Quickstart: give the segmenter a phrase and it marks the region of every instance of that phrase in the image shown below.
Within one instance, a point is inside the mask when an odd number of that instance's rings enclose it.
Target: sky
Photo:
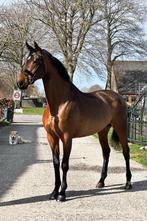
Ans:
[[[14,1],[12,0],[0,0],[0,4],[2,5],[3,4],[8,4]]]
[[[105,82],[107,81],[103,80],[103,82],[98,76],[96,73],[92,73],[92,75],[88,75],[76,72],[75,72],[73,80],[73,82],[78,88],[82,90],[84,88],[89,88],[93,85],[99,84],[97,85],[99,85],[103,88],[105,88]],[[40,92],[43,92],[44,91],[43,87],[42,80],[38,80],[36,83],[36,84],[39,88]],[[5,5],[6,5],[15,1],[16,0],[0,0],[0,5],[4,4]],[[146,21],[144,23],[144,30],[146,34],[146,38],[147,36],[147,18],[146,16]],[[143,2],[146,6],[147,4],[147,0],[143,0]]]
[[[16,1],[14,0],[0,0],[0,4],[8,4]]]

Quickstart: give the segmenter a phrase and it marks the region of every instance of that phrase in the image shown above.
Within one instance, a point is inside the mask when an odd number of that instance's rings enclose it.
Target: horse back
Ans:
[[[93,93],[95,93],[95,96],[99,97],[102,96],[104,98],[111,108],[112,114],[112,123],[113,121],[117,122],[115,121],[120,121],[120,119],[123,121],[127,122],[127,114],[128,110],[127,105],[125,101],[121,95],[113,91],[109,90],[101,90]]]

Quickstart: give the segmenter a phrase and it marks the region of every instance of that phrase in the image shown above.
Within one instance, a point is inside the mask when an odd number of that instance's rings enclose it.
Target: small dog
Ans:
[[[18,133],[18,131],[11,131],[9,137],[9,143],[10,145],[14,145],[26,143],[31,143],[31,141],[29,140],[24,140]]]

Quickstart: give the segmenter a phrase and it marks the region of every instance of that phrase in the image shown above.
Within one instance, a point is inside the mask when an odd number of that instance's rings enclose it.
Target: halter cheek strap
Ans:
[[[30,84],[32,84],[36,81],[34,80],[37,80],[37,73],[36,72],[39,67],[39,65],[38,65],[33,74],[31,71],[30,71],[26,69],[23,71],[24,74]],[[36,74],[35,75],[35,73],[36,73]]]
[[[32,72],[26,69],[23,70],[23,72],[25,76],[30,84],[34,84],[32,83],[36,82],[34,81],[38,79],[37,72],[37,71],[39,67],[39,63],[35,69],[36,70]],[[42,66],[43,64],[44,73],[45,71],[45,67],[43,62]],[[45,74],[41,77],[43,78],[45,75]]]

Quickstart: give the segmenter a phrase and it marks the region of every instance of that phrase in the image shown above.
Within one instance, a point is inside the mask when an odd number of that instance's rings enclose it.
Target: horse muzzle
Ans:
[[[24,90],[28,88],[29,82],[28,78],[22,73],[20,73],[17,79],[17,85],[19,89]]]

